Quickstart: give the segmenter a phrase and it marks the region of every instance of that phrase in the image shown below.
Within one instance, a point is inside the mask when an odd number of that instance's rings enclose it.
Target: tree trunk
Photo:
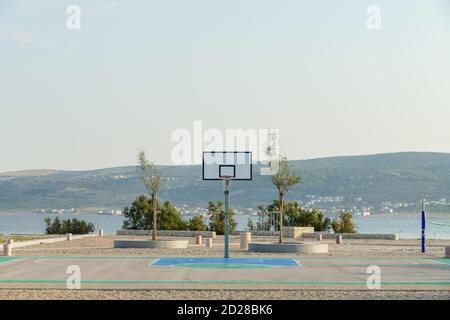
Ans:
[[[155,193],[153,197],[153,226],[152,239],[154,242],[157,238],[157,194]]]
[[[284,204],[283,195],[280,194],[279,197],[279,216],[280,214],[279,221],[279,243],[282,244],[283,242],[283,227],[284,209]]]

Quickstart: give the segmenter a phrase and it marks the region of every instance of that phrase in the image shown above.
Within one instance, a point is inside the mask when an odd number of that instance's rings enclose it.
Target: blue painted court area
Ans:
[[[295,259],[261,258],[160,258],[151,263],[150,266],[159,266],[178,267],[197,268],[220,269],[236,269],[259,268],[293,267],[302,267]]]

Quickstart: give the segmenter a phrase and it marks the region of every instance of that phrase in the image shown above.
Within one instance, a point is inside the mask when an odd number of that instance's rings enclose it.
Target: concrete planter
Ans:
[[[114,248],[145,248],[164,249],[162,248],[169,249],[186,249],[188,246],[188,240],[158,240],[154,241],[150,240],[114,240]]]
[[[216,238],[216,232],[212,231],[196,231],[176,230],[157,230],[157,236],[180,237],[194,237],[200,234],[204,238]],[[125,236],[152,236],[152,230],[118,230],[116,235]]]
[[[328,253],[328,244],[318,243],[285,243],[281,244],[277,243],[248,243],[248,251],[253,252],[279,253],[302,253],[306,254],[315,253]]]

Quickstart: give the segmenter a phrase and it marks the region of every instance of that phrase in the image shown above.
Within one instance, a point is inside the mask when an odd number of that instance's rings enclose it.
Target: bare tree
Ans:
[[[294,171],[289,168],[288,162],[286,157],[279,156],[278,167],[278,171],[272,175],[272,182],[276,187],[278,191],[279,197],[279,233],[280,231],[279,239],[279,243],[283,243],[283,228],[284,206],[284,198],[290,188],[301,181],[300,177],[296,175]]]
[[[158,203],[158,199],[157,195],[163,184],[164,180],[162,175],[158,168],[151,162],[147,159],[145,151],[142,150],[138,152],[137,158],[139,166],[140,178],[144,185],[151,198],[153,206],[153,225],[152,240],[157,240],[157,217]]]

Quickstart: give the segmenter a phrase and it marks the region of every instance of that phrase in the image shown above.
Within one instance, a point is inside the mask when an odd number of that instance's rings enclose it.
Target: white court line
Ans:
[[[159,258],[155,260],[150,263],[149,266],[151,266],[160,260],[162,259],[160,258]]]
[[[297,267],[302,267],[302,265],[295,259],[291,259],[299,266]]]
[[[403,261],[408,262],[412,263],[411,264],[417,265],[420,263],[418,262],[410,259],[406,259]]]
[[[60,264],[62,263],[45,263],[44,260],[51,260],[51,258],[40,258],[42,259],[38,259],[33,262],[44,265],[48,265],[59,266],[64,265],[64,263]]]

